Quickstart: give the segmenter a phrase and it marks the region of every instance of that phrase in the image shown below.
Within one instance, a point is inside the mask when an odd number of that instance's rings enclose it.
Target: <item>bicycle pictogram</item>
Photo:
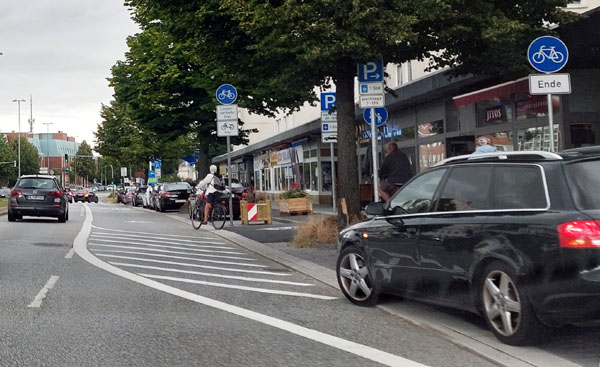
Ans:
[[[231,90],[227,89],[223,89],[219,94],[219,99],[233,99],[235,96],[233,92]]]
[[[534,53],[532,56],[532,61],[537,64],[541,64],[547,59],[548,59],[558,64],[564,60],[564,55],[561,51],[556,51],[554,46],[549,47],[541,46],[538,52]]]
[[[233,130],[235,129],[235,125],[232,123],[226,124],[228,123],[225,123],[221,125],[221,130]]]

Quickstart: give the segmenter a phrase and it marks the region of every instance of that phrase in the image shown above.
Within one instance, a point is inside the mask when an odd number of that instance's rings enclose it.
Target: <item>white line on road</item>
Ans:
[[[276,231],[287,230],[291,230],[296,228],[298,227],[287,226],[285,227],[277,227],[263,228],[259,228],[256,230],[261,231]]]
[[[325,333],[266,315],[179,289],[129,272],[109,264],[101,260],[87,250],[87,239],[91,231],[93,218],[91,209],[85,205],[87,215],[81,230],[74,240],[74,247],[76,252],[82,259],[95,266],[113,274],[149,287],[201,304],[276,328],[323,344],[387,366],[399,367],[425,367],[419,363],[396,355]]]
[[[212,260],[201,258],[166,255],[162,253],[186,254],[191,255],[202,256],[206,256],[201,254],[190,254],[183,252],[143,248],[126,246],[110,245],[98,244],[89,242],[89,245],[96,247],[101,247],[120,248],[132,250],[136,250],[160,252],[159,254],[154,253],[150,252],[128,251],[113,250],[103,249],[99,249],[96,251],[111,252],[133,254],[139,255],[159,257],[175,258],[179,259],[192,260],[202,262],[214,263],[221,264],[236,265],[248,267],[256,267],[265,268],[269,266],[256,264],[235,262],[229,261]]]
[[[45,299],[47,294],[49,290],[53,288],[53,287],[59,279],[61,277],[57,276],[51,276],[47,282],[44,286],[38,293],[35,297],[33,301],[28,305],[28,307],[33,308],[37,308],[41,307],[41,306],[43,299]]]
[[[234,276],[224,275],[213,273],[208,273],[193,271],[177,269],[159,267],[125,263],[113,262],[109,262],[110,264],[117,265],[147,269],[157,270],[171,272],[175,272],[187,274],[202,275],[202,276],[215,277],[227,279],[232,279],[245,281],[250,282],[257,282],[272,283],[306,287],[315,285],[308,283],[301,283],[288,281],[274,280],[262,278],[251,278],[238,276]]]
[[[186,263],[182,263],[176,262],[159,260],[147,259],[135,257],[113,255],[101,253],[96,253],[97,256],[103,257],[107,257],[124,259],[141,261],[167,264],[194,267],[226,271],[233,272],[237,272],[259,274],[266,274],[280,276],[288,276],[292,274],[286,273],[264,271],[259,271],[242,269],[238,269],[218,267]]]
[[[175,235],[160,233],[139,232],[137,231],[130,231],[114,229],[110,229],[96,226],[92,224],[92,227],[99,230],[110,231],[129,233],[141,234],[152,237],[155,236],[164,236],[182,238],[201,239],[212,240],[210,239],[215,240],[215,238],[213,237],[191,236],[179,235]]]
[[[146,239],[150,237],[155,240],[169,240],[176,241],[179,243],[188,242],[194,244],[203,244],[207,243],[214,244],[220,244],[224,245],[226,243],[220,242],[209,242],[201,240],[189,240],[177,238],[163,237],[158,237],[154,235],[151,236],[147,235],[142,236],[138,235],[134,235],[119,233],[110,233],[98,232],[94,231],[91,235],[98,235],[119,237],[122,238],[127,237],[131,237],[131,239]],[[226,248],[235,248],[230,246],[201,246],[203,247]],[[215,240],[214,237],[210,239]]]
[[[235,249],[234,247],[222,246],[226,243],[221,242],[205,241],[199,241],[195,243],[189,243],[181,242],[187,240],[171,239],[160,239],[154,236],[150,237],[142,237],[138,236],[134,237],[126,237],[120,234],[109,234],[93,232],[90,236],[98,236],[108,238],[120,239],[129,240],[138,240],[142,241],[164,243],[173,244],[184,245],[192,247],[205,248],[230,249]],[[196,244],[198,243],[203,243],[204,245]],[[214,246],[219,245],[221,246]]]
[[[261,288],[250,287],[211,282],[182,278],[154,275],[150,274],[138,273],[138,275],[149,278],[167,280],[179,282],[203,285],[242,290],[271,294],[301,297],[328,300],[335,300],[337,297],[326,296],[299,292],[283,291]]]
[[[65,256],[64,258],[67,259],[71,259],[73,257],[74,253],[74,249],[72,247]]]

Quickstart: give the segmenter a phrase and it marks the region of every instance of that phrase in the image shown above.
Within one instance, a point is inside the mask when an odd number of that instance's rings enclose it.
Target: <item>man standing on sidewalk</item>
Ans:
[[[394,142],[389,142],[386,146],[386,154],[379,172],[379,176],[381,180],[379,191],[380,197],[387,202],[397,189],[401,185],[405,184],[413,175],[412,168],[407,156],[399,150],[397,144]]]

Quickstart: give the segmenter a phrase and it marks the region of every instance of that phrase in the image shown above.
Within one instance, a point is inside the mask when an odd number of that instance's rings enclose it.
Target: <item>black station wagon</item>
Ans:
[[[540,152],[503,152],[461,156],[448,159],[415,177],[399,190],[387,204],[377,203],[368,204],[366,210],[373,218],[350,227],[341,232],[338,246],[337,277],[342,292],[353,303],[364,306],[373,306],[382,292],[420,299],[437,304],[468,310],[483,316],[498,339],[507,344],[519,345],[533,343],[543,336],[545,327],[600,318],[600,154],[582,150],[558,153]]]

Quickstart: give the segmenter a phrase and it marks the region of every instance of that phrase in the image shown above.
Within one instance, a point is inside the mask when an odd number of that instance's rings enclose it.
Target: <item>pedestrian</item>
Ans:
[[[480,135],[482,136],[477,137],[476,144],[477,146],[474,153],[473,154],[487,153],[496,152],[496,147],[491,144],[491,140],[488,136],[484,135]]]
[[[214,164],[209,167],[209,172],[204,179],[199,182],[196,188],[203,191],[206,198],[206,201],[204,209],[204,218],[202,224],[206,224],[208,221],[209,215],[215,200],[216,195],[215,194],[218,190],[222,189],[223,185],[220,179],[216,176],[217,168]]]
[[[407,182],[413,175],[411,164],[407,156],[399,150],[397,144],[394,142],[389,142],[386,146],[386,154],[378,174],[381,180],[379,191],[379,196],[387,202],[399,187]]]

